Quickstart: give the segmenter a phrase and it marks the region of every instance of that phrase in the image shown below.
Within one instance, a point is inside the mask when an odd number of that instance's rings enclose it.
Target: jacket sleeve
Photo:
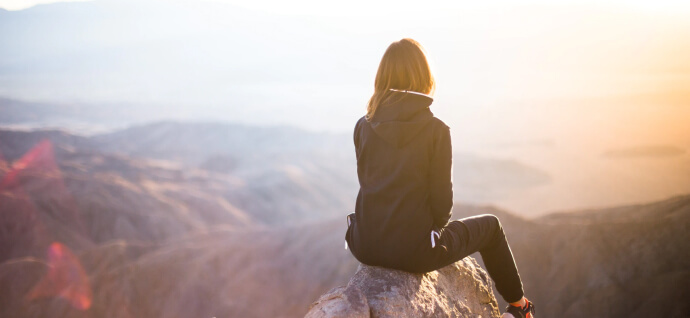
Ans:
[[[437,134],[434,140],[430,168],[430,200],[431,210],[435,227],[440,228],[445,227],[451,217],[453,204],[452,175],[452,148],[449,128],[445,125],[443,125],[441,133]]]
[[[353,133],[353,138],[355,149],[355,153],[357,158],[359,157],[359,153],[360,135],[359,137],[360,131],[360,126],[362,122],[362,119],[360,119],[356,124]]]

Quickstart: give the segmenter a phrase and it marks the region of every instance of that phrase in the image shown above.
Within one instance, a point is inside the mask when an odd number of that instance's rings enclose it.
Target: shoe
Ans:
[[[504,318],[511,318],[511,314],[515,318],[535,318],[534,316],[535,312],[535,308],[534,304],[525,298],[526,302],[527,303],[525,307],[521,307],[508,304],[506,311],[501,317]]]

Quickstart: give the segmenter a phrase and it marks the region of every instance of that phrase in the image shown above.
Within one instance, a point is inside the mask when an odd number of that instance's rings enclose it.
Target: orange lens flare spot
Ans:
[[[81,310],[86,310],[91,306],[92,300],[92,291],[86,274],[78,259],[69,248],[58,242],[53,242],[48,249],[48,259],[49,269],[45,276],[41,279],[27,295],[28,300],[47,297],[59,297],[65,299],[75,308]]]

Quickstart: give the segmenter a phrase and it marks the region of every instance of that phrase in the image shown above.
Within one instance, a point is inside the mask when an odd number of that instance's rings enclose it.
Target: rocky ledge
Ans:
[[[361,265],[346,286],[340,286],[329,291],[312,304],[305,318],[340,317],[470,317],[496,318],[500,317],[497,303],[492,290],[493,283],[488,275],[471,256],[436,271],[423,274],[416,274],[373,266]]]

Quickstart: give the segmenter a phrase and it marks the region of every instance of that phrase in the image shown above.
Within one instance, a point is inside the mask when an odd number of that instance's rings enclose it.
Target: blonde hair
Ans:
[[[435,81],[428,62],[424,48],[416,40],[405,38],[391,44],[387,49],[383,56],[378,69],[375,81],[375,90],[367,105],[367,112],[365,118],[370,120],[379,106],[391,96],[393,90],[408,91],[412,91],[430,95],[435,91]]]

